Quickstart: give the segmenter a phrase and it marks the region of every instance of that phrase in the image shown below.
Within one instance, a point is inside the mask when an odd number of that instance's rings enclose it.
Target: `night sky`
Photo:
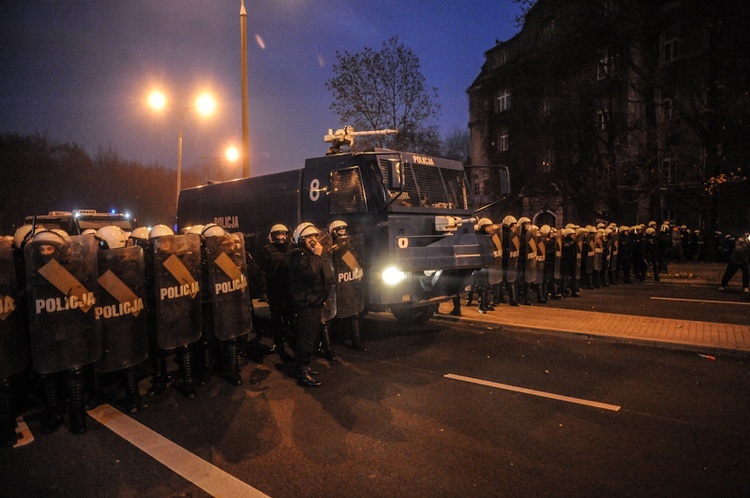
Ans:
[[[222,157],[227,144],[241,145],[240,0],[129,0],[121,2],[94,0],[39,2],[0,0],[0,133],[43,134],[56,141],[81,144],[91,156],[111,147],[122,159],[174,167],[177,159],[178,111],[189,107],[200,89],[211,91],[219,101],[216,114],[207,120],[188,110],[183,121],[183,167],[200,164],[208,157]],[[468,127],[467,88],[480,72],[486,50],[518,33],[513,20],[520,8],[510,0],[246,0],[248,41],[250,137],[251,176],[301,167],[305,158],[323,155],[328,147],[321,139],[328,129],[343,126],[329,109],[331,97],[324,84],[331,77],[336,51],[357,52],[368,46],[379,51],[384,41],[395,35],[419,57],[428,87],[437,87],[442,110],[438,124],[442,133]],[[159,87],[173,102],[172,112],[158,114],[145,105],[149,91]],[[241,175],[241,165],[237,162],[235,176]]]

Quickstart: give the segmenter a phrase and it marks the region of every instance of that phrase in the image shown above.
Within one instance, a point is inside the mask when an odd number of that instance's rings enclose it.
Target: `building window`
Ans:
[[[330,174],[330,188],[329,192],[330,206],[330,214],[338,214],[367,211],[365,194],[358,167],[354,167],[346,169],[333,171]]]
[[[543,116],[549,116],[551,113],[551,102],[549,98],[544,98],[541,103],[541,112]]]
[[[541,164],[541,169],[543,173],[551,173],[554,162],[554,152],[548,148],[543,154]]]
[[[494,59],[495,67],[497,67],[505,65],[508,61],[508,53],[505,49],[495,54]]]
[[[607,123],[609,119],[607,111],[597,111],[596,118],[596,129],[600,131],[606,131],[607,127]]]
[[[663,35],[662,52],[662,59],[664,63],[667,63],[676,60],[679,56],[679,40],[678,31],[676,27],[666,30]]]
[[[548,43],[552,41],[554,37],[555,33],[555,20],[553,17],[549,17],[544,20],[542,27],[542,35],[541,35],[543,43]]]
[[[666,98],[662,100],[662,118],[663,122],[668,122],[672,120],[673,116],[673,107],[672,103],[673,103],[671,98]]]
[[[614,74],[614,58],[610,49],[600,51],[600,55],[597,66],[597,80],[601,80],[610,77]]]
[[[662,157],[660,164],[660,183],[663,185],[672,185],[676,183],[676,162],[674,158],[669,153],[665,153]]]
[[[494,105],[494,109],[495,113],[500,113],[506,111],[510,109],[511,101],[511,94],[509,89],[503,89],[495,95]]]
[[[503,131],[501,131],[498,138],[498,150],[501,151],[507,151],[509,147],[509,136],[507,132]]]

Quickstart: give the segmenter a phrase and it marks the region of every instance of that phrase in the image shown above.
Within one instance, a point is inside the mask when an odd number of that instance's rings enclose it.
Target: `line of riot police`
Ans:
[[[273,330],[273,345],[271,352],[278,353],[283,361],[291,360],[285,349],[285,342],[289,342],[293,350],[298,384],[305,387],[316,387],[321,384],[310,364],[312,354],[317,352],[331,362],[338,361],[333,348],[332,331],[333,326],[344,329],[351,339],[352,348],[361,351],[366,350],[361,338],[361,315],[364,309],[363,271],[361,263],[364,252],[364,240],[361,234],[349,235],[347,224],[341,220],[333,220],[325,233],[310,223],[303,223],[297,226],[290,239],[288,228],[282,224],[273,224],[268,235],[269,242],[259,253],[260,285],[264,298],[268,301]]]
[[[238,355],[241,342],[252,330],[252,302],[249,296],[244,238],[212,224],[201,228],[189,227],[178,236],[166,225],[136,228],[131,234],[113,225],[71,236],[61,230],[28,225],[22,226],[13,237],[0,239],[0,300],[3,304],[0,320],[0,430],[4,447],[17,443],[14,400],[19,405],[33,400],[29,409],[40,413],[42,432],[54,431],[67,420],[69,429],[78,435],[86,431],[86,409],[107,400],[108,394],[128,412],[137,412],[143,407],[136,367],[150,360],[152,380],[148,395],[159,395],[172,380],[167,371],[167,356],[174,355],[180,371],[175,386],[188,398],[196,396],[196,386],[207,381],[217,371],[232,384],[241,385]]]
[[[557,299],[581,296],[581,289],[593,289],[621,283],[632,283],[633,279],[644,281],[650,268],[656,281],[666,269],[664,249],[660,244],[655,221],[647,225],[619,226],[614,223],[582,226],[571,224],[559,229],[548,225],[535,226],[528,217],[516,218],[509,214],[497,225],[488,218],[481,218],[475,227],[477,231],[489,235],[492,240],[495,258],[491,267],[474,271],[471,290],[468,295],[467,305],[471,305],[476,294],[479,313],[491,312],[497,304],[531,305],[534,297],[537,303],[547,303],[548,299]]]

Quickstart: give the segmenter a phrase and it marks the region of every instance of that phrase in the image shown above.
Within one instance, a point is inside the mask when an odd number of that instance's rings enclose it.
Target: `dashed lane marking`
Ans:
[[[212,496],[219,497],[267,497],[267,495],[195,455],[107,404],[105,404],[87,412],[92,418],[184,478],[202,489]]]
[[[622,408],[620,406],[572,397],[541,391],[487,381],[480,379],[448,373],[443,377],[452,379],[496,388],[516,392],[577,404],[613,411],[618,411]]]
[[[707,300],[697,299],[679,298],[657,297],[652,297],[649,299],[656,300],[686,302],[704,303],[717,304],[742,305],[749,305],[750,307],[750,302],[727,301],[717,300]]]

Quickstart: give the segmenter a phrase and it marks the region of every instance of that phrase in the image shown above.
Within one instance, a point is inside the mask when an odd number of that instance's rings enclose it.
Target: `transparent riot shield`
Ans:
[[[350,236],[339,237],[332,249],[336,284],[337,318],[346,318],[357,315],[363,311],[365,306],[363,281],[364,273],[361,265],[364,252],[364,237],[362,233]]]
[[[97,280],[100,289],[95,310],[96,316],[101,323],[103,340],[103,355],[94,365],[96,370],[103,373],[115,371],[134,366],[147,359],[148,347],[145,271],[144,255],[142,247],[135,246],[123,248],[99,250],[98,258],[99,276]]]
[[[161,348],[167,350],[191,344],[201,337],[201,328],[201,242],[199,234],[173,235],[155,238],[153,249],[153,278],[155,310],[155,328],[157,344]]]
[[[11,245],[0,242],[0,379],[6,379],[22,371],[27,367],[30,360],[29,345],[29,338],[24,315],[25,307],[21,297],[21,289],[18,282],[14,253]]]
[[[525,262],[523,262],[525,270],[524,277],[526,283],[532,283],[536,280],[537,266],[537,244],[536,240],[537,234],[537,229],[529,227],[525,234],[526,254]]]
[[[96,296],[99,291],[97,281],[97,249],[96,242],[93,237],[77,236],[70,237],[68,243],[51,243],[47,241],[29,241],[24,248],[25,264],[29,297],[29,324],[32,364],[34,369],[41,374],[49,374],[76,368],[95,362],[102,354],[102,340],[101,325],[95,315]]]
[[[244,239],[241,234],[227,234],[220,237],[208,237],[205,242],[209,290],[207,294],[211,302],[211,309],[213,317],[213,330],[216,338],[223,341],[233,339],[248,333],[252,330],[252,303],[250,297],[246,275],[247,267],[244,244]]]
[[[499,226],[491,237],[494,259],[492,264],[489,269],[489,281],[490,285],[494,285],[503,282],[502,260],[503,252],[502,235],[502,231]]]

